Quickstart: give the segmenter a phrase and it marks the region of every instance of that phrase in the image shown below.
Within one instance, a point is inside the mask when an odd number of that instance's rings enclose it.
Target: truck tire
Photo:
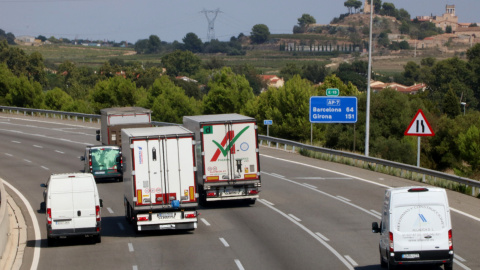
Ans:
[[[444,270],[453,270],[453,263],[445,263],[444,266]]]
[[[95,243],[101,243],[101,235],[99,234],[97,235],[95,235],[94,238]]]
[[[381,268],[387,268],[388,265],[387,264],[383,259],[380,253],[380,264]]]
[[[125,217],[128,223],[130,224],[132,223],[131,210],[129,203],[127,202],[125,206]]]
[[[57,239],[50,237],[47,236],[47,243],[49,247],[52,247],[57,245]]]
[[[123,182],[123,177],[120,177],[118,178],[117,179],[118,182]]]

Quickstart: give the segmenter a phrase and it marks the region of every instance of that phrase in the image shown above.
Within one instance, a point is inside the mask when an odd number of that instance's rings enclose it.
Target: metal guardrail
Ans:
[[[436,178],[451,181],[472,187],[472,196],[476,195],[475,189],[480,189],[480,181],[474,180],[467,178],[449,174],[429,169],[414,166],[414,165],[405,164],[387,160],[361,155],[349,152],[346,152],[320,147],[304,144],[297,142],[263,135],[259,135],[259,140],[266,141],[270,146],[273,142],[278,149],[278,145],[291,146],[295,152],[295,147],[302,149],[323,153],[334,156],[339,156],[355,160],[359,160],[370,164],[381,165],[407,171],[430,176]]]
[[[472,196],[476,195],[476,189],[480,190],[480,181],[474,180],[437,171],[396,162],[352,153],[304,144],[297,142],[263,135],[259,135],[259,140],[266,141],[270,146],[273,142],[277,147],[281,144],[286,147],[287,145],[298,148],[322,153],[334,156],[339,156],[355,160],[359,160],[369,164],[380,165],[416,173],[450,181],[472,187]],[[0,110],[3,112],[17,113],[18,115],[21,111],[24,115],[46,115],[46,117],[57,117],[77,120],[82,119],[83,122],[87,121],[91,122],[96,121],[100,121],[100,115],[92,114],[85,114],[70,112],[56,111],[25,108],[4,106],[0,106]],[[180,125],[175,123],[174,123],[151,121],[154,126],[163,126]]]

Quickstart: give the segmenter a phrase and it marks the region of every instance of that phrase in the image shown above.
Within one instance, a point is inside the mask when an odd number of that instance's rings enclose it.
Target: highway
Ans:
[[[60,241],[58,246],[48,248],[46,240],[45,214],[40,211],[43,188],[39,186],[53,173],[79,172],[83,170],[83,165],[79,158],[83,153],[86,145],[99,144],[95,140],[95,130],[99,128],[99,124],[0,114],[0,177],[13,186],[23,194],[32,208],[39,227],[39,260],[34,257],[36,241],[33,220],[29,215],[26,207],[10,188],[4,186],[20,207],[26,219],[28,228],[28,240],[21,269],[94,269],[126,269],[130,270],[159,269],[361,269],[380,269],[378,249],[379,235],[371,233],[371,223],[379,220],[385,188],[420,184],[408,180],[344,165],[308,158],[292,153],[264,147],[260,147],[262,179],[260,198],[254,206],[247,206],[230,202],[210,204],[207,208],[199,207],[199,227],[192,232],[150,232],[136,233],[131,225],[124,218],[123,193],[123,183],[107,181],[97,183],[104,206],[102,210],[102,244],[93,244],[87,239],[69,239]],[[452,211],[454,248],[456,255],[454,269],[480,269],[480,258],[478,254],[478,245],[480,238],[480,208],[478,199],[448,190],[449,201]],[[435,266],[430,269],[444,269]]]

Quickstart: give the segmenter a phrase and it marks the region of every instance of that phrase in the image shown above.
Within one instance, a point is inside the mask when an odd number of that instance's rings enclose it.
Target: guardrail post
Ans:
[[[475,188],[476,187],[472,186],[472,196],[475,196]]]
[[[292,152],[295,152],[295,146],[292,146]]]
[[[285,143],[284,147],[284,151],[287,151],[287,145]]]

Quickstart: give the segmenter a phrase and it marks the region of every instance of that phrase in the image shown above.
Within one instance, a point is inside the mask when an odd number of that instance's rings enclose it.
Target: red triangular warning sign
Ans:
[[[432,128],[431,127],[421,109],[419,109],[417,113],[404,133],[404,135],[409,136],[433,136],[435,135]]]

